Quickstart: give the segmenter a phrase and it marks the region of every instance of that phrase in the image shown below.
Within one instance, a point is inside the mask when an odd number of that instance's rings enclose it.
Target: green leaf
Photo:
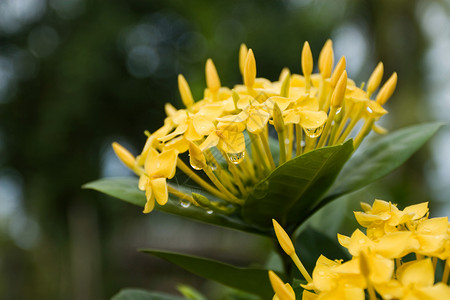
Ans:
[[[341,196],[357,190],[379,179],[388,174],[400,166],[426,143],[437,131],[444,124],[440,123],[430,123],[412,126],[398,130],[380,138],[372,144],[358,152],[348,163],[344,168],[329,192],[321,203],[321,206]]]
[[[227,286],[260,296],[264,299],[271,299],[273,293],[268,276],[268,270],[253,268],[242,268],[209,259],[177,253],[145,249],[140,251],[151,254],[175,264],[199,276],[218,282]]]
[[[349,158],[353,150],[352,139],[341,145],[321,148],[304,154],[293,159],[280,166],[276,169],[265,179],[255,186],[254,190],[246,201],[243,207],[243,218],[250,223],[266,228],[272,228],[271,218],[275,218],[284,225],[286,230],[291,231],[297,226],[298,220],[309,216],[314,206],[332,183],[345,163]]]
[[[164,293],[146,291],[141,289],[130,288],[126,288],[121,290],[115,295],[110,299],[113,300],[183,300],[186,298],[183,298],[167,294],[162,294]]]
[[[222,214],[215,212],[209,215],[204,208],[194,206],[184,207],[180,205],[180,200],[172,195],[170,195],[167,204],[163,206],[156,205],[156,209],[169,213],[178,215],[196,220],[202,222],[234,229],[260,234],[269,235],[268,231],[265,232],[244,222],[236,213],[229,215]],[[83,188],[95,190],[106,194],[130,203],[136,205],[143,207],[146,202],[145,194],[138,189],[138,178],[126,177],[124,178],[105,178],[85,184]],[[194,191],[188,187],[181,186],[177,186],[178,189],[190,195]],[[207,197],[210,201],[214,200],[221,201],[201,190],[202,194]]]
[[[180,293],[187,299],[194,300],[207,300],[205,299],[207,298],[194,288],[190,286],[186,285],[178,285],[177,288]]]

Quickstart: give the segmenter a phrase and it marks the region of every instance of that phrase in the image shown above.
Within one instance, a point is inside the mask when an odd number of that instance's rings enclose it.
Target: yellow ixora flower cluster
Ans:
[[[406,207],[404,210],[399,210],[395,204],[381,200],[375,200],[372,206],[366,203],[361,203],[364,212],[355,212],[355,216],[359,224],[366,228],[366,235],[358,229],[349,237],[338,234],[339,243],[348,250],[352,257],[351,261],[331,260],[322,255],[318,259],[311,278],[299,261],[291,241],[280,225],[274,219],[274,226],[277,237],[283,249],[294,261],[308,283],[302,286],[304,290],[302,299],[347,299],[352,300],[365,299],[367,293],[369,300],[380,299],[406,299],[410,300],[419,299],[450,299],[450,288],[448,284],[450,265],[450,242],[448,217],[428,218],[428,202]],[[271,270],[269,276],[277,298],[281,300],[292,300],[296,298],[291,286],[282,282]],[[444,264],[442,277],[436,274],[437,266],[439,261]]]
[[[287,69],[283,69],[278,80],[274,82],[264,78],[257,78],[255,57],[252,50],[242,44],[239,54],[239,65],[244,84],[236,86],[232,89],[222,86],[216,69],[211,59],[206,62],[206,87],[202,100],[194,101],[189,85],[181,74],[178,78],[180,96],[186,108],[178,109],[167,103],[165,109],[167,116],[163,126],[151,134],[147,132],[148,139],[140,155],[135,157],[116,142],[112,145],[119,158],[140,177],[139,188],[146,192],[147,200],[144,211],[148,213],[154,208],[155,200],[162,206],[167,202],[169,192],[186,202],[209,209],[222,209],[228,205],[235,206],[242,205],[254,186],[279,165],[303,153],[326,146],[340,144],[353,136],[355,149],[371,130],[381,133],[386,131],[373,123],[387,112],[382,106],[391,96],[396,86],[397,76],[395,72],[378,91],[375,100],[370,99],[378,89],[383,77],[383,63],[379,63],[365,86],[357,87],[353,81],[347,78],[345,56],[340,59],[334,68],[332,42],[328,40],[321,51],[318,63],[319,73],[313,74],[313,58],[308,42],[304,44],[301,56],[301,64],[303,75],[293,74]],[[177,167],[208,192],[226,202],[221,207],[205,200],[199,201],[175,188],[167,185],[167,180],[173,177]],[[271,147],[269,132],[278,137],[279,159],[274,158]],[[189,151],[191,169],[178,155]],[[208,178],[204,179],[193,171],[202,169]]]

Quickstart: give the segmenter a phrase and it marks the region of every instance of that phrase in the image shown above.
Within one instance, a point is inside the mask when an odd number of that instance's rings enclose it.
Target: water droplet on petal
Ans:
[[[320,136],[323,130],[324,126],[320,126],[316,128],[304,128],[305,133],[308,137],[312,138],[316,138],[316,137]]]
[[[200,161],[199,163],[196,159],[192,159],[192,156],[189,161],[190,161],[190,164],[193,169],[198,170],[202,170],[202,165],[201,167]],[[200,164],[197,164],[198,163]]]
[[[369,113],[373,113],[373,110],[369,107],[366,108]]]
[[[289,138],[286,138],[285,140],[285,144],[288,145],[290,144],[290,142]]]
[[[339,114],[341,112],[342,108],[343,107],[339,107],[338,109],[337,107],[336,114]]]
[[[180,205],[184,208],[188,208],[191,204],[192,203],[187,200],[184,199],[180,201]]]
[[[238,164],[242,162],[243,161],[245,156],[245,152],[241,152],[237,153],[227,153],[227,156],[229,161],[234,164]]]
[[[207,210],[206,213],[208,214],[212,214],[213,212],[213,210]]]

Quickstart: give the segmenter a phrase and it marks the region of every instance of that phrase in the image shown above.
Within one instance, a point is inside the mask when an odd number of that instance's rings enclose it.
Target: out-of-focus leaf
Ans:
[[[280,166],[271,173],[268,177],[257,184],[254,190],[246,201],[243,207],[243,218],[250,223],[255,224],[264,228],[271,228],[272,224],[270,219],[274,218],[283,224],[287,230],[293,230],[294,224],[297,225],[297,221],[303,217],[310,215],[312,209],[333,182],[341,169],[350,156],[353,150],[352,139],[341,145],[321,148],[304,154],[293,159]]]
[[[294,290],[296,297],[297,300],[301,300],[302,298],[303,290],[304,290],[301,286],[301,284],[307,284],[307,281],[305,280],[301,280],[294,278],[292,282],[292,286]]]
[[[242,268],[209,259],[193,256],[177,253],[145,249],[140,251],[151,254],[166,260],[179,266],[199,276],[218,282],[227,286],[260,296],[264,299],[271,299],[273,293],[268,276],[268,270],[252,268]]]
[[[184,300],[185,298],[175,296],[167,294],[156,292],[147,291],[140,289],[128,288],[120,290],[116,295],[115,295],[110,299],[113,300]]]
[[[187,285],[178,285],[177,288],[180,292],[186,299],[195,300],[206,300],[206,297],[203,295],[198,291],[192,287]]]
[[[295,238],[294,245],[296,250],[307,271],[311,274],[320,255],[323,255],[332,260],[337,259],[344,259],[346,260],[350,258],[347,250],[338,243],[337,238],[333,239],[319,231],[309,226],[308,226]],[[294,274],[295,278],[303,279],[299,272]]]
[[[180,205],[180,200],[172,195],[170,193],[169,201],[163,206],[156,205],[156,209],[166,212],[197,220],[203,222],[216,225],[249,232],[268,235],[268,231],[264,232],[246,223],[235,213],[231,215],[228,215],[217,213],[208,214],[205,209],[192,205],[188,207],[184,207]],[[83,188],[92,189],[106,194],[133,204],[143,207],[146,201],[144,193],[137,188],[138,184],[138,178],[126,177],[124,178],[106,178],[94,181],[83,185]],[[192,190],[187,187],[177,186],[177,189],[181,190],[187,194],[191,194]],[[211,200],[217,198],[202,191],[201,193]]]
[[[359,189],[379,179],[393,171],[401,165],[417,151],[436,133],[443,123],[429,123],[412,126],[398,130],[380,138],[376,141],[352,157],[343,169],[323,201],[321,202],[321,206],[341,196]]]

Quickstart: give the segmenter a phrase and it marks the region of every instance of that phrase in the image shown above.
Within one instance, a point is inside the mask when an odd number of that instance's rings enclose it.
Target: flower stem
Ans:
[[[269,161],[271,168],[274,169],[276,168],[270,148],[268,141],[268,139],[265,133],[266,132],[262,132],[258,134],[259,138],[260,138],[264,148],[264,150]]]
[[[449,273],[450,273],[450,269],[449,265],[450,261],[448,259],[445,261],[445,265],[443,274],[442,278],[442,282],[446,284],[448,283]]]
[[[179,198],[184,200],[188,200],[188,201],[196,206],[200,206],[198,202],[191,196],[186,194],[187,193],[182,192],[175,188],[169,185],[168,186],[168,192]]]
[[[336,107],[332,106],[327,119],[325,127],[320,137],[319,141],[317,145],[317,148],[321,148],[325,143],[327,139],[329,130],[330,130],[331,126],[332,123],[336,113],[337,109]]]
[[[282,163],[286,162],[286,152],[285,141],[285,137],[284,130],[278,132],[278,137],[280,152],[280,158],[279,165],[284,164]]]
[[[217,178],[214,174],[209,166],[208,166],[203,170],[216,187],[227,197],[224,198],[231,202],[237,204],[241,205],[245,204],[243,200],[239,199],[228,190],[223,185]]]
[[[228,198],[225,195],[205,181],[191,170],[180,158],[178,158],[177,163],[177,167],[188,176],[203,188],[210,193],[215,196],[224,199]]]
[[[301,126],[298,124],[295,125],[296,137],[296,156],[298,156],[302,154],[302,136],[303,132]]]

